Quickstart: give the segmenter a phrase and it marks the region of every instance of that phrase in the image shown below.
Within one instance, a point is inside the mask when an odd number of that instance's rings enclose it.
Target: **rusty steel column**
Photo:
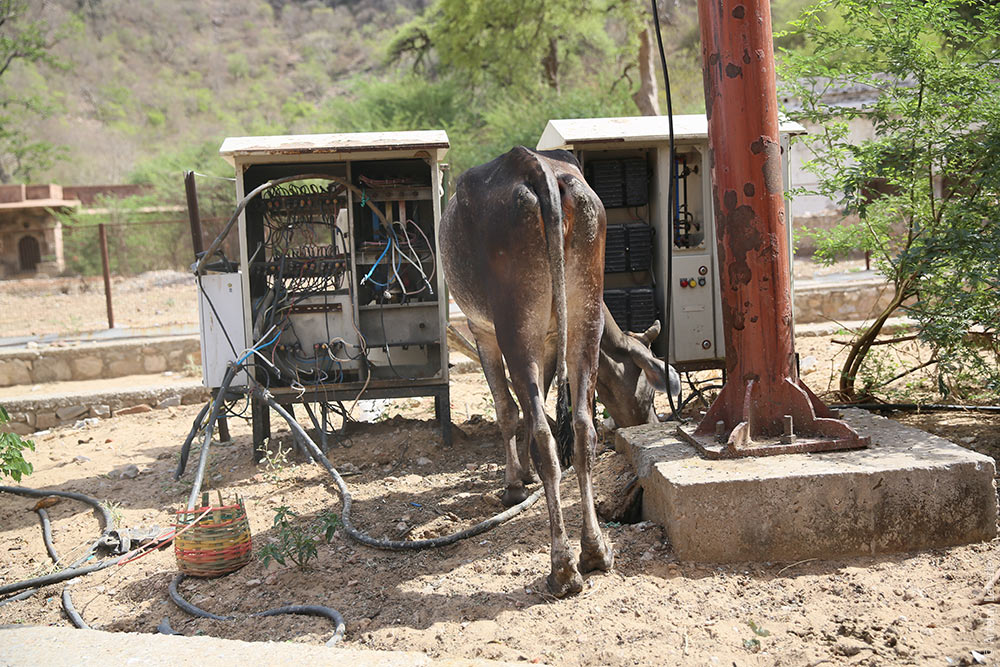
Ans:
[[[725,336],[727,383],[699,426],[681,431],[710,457],[727,457],[863,447],[868,443],[840,420],[800,381],[795,363],[789,254],[785,219],[770,9],[769,0],[699,0],[705,91],[719,260],[719,275]]]
[[[114,329],[114,320],[112,300],[109,258],[106,229],[104,223],[100,223],[98,226],[100,251],[101,253],[103,278],[106,300],[106,306],[109,328]]]

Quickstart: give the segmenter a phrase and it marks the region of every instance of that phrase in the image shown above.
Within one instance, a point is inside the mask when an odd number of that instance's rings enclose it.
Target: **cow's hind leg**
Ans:
[[[574,464],[580,487],[582,516],[581,551],[579,566],[580,572],[584,573],[596,570],[609,571],[613,564],[613,553],[606,542],[599,525],[595,509],[592,479],[592,472],[596,447],[596,433],[593,423],[593,398],[596,385],[596,364],[591,372],[585,368],[580,368],[576,374],[575,382],[571,382],[573,406],[574,449]]]
[[[522,405],[535,442],[532,452],[535,458],[535,466],[544,486],[550,526],[551,548],[551,571],[547,578],[548,588],[555,597],[562,597],[582,591],[583,580],[576,566],[576,559],[569,546],[562,511],[559,485],[561,473],[558,461],[556,443],[549,428],[541,392],[542,377],[537,363],[514,363],[510,365],[515,390]]]
[[[494,334],[473,326],[470,321],[470,329],[475,337],[482,367],[494,400],[497,419],[503,440],[506,459],[505,476],[505,491],[500,501],[508,507],[518,504],[527,498],[528,494],[525,485],[526,470],[529,466],[528,460],[519,455],[517,443],[518,409],[510,393],[505,375],[501,353]]]

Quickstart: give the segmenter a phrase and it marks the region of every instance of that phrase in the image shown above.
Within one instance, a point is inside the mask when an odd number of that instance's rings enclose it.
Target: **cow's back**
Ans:
[[[575,158],[566,151],[537,152],[523,147],[517,147],[492,161],[468,170],[459,179],[455,194],[446,207],[441,223],[440,237],[445,275],[455,302],[475,324],[492,329],[494,321],[510,310],[512,300],[542,304],[551,304],[552,278],[539,193],[532,185],[542,162],[555,177],[560,193],[561,222],[567,235],[564,247],[571,253],[581,245],[590,247],[603,224],[603,210],[597,197],[585,182]],[[575,261],[571,256],[566,258],[569,266]]]

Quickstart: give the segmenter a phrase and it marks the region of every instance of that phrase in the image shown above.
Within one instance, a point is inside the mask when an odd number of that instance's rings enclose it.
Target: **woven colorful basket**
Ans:
[[[252,554],[251,535],[243,499],[237,496],[234,504],[225,505],[219,493],[219,506],[209,506],[207,493],[202,496],[202,507],[177,511],[175,527],[177,534],[174,540],[175,554],[179,570],[186,575],[205,577],[214,577],[229,573],[241,568],[250,560]]]

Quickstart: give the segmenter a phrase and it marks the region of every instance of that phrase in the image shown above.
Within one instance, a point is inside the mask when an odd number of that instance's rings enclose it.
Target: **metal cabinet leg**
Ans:
[[[232,439],[229,430],[227,417],[221,415],[218,419],[219,438],[220,442],[228,442]]]
[[[260,400],[255,396],[251,398],[251,406],[253,453],[253,459],[255,463],[259,463],[263,459],[266,452],[265,443],[270,437],[270,409],[266,402]]]
[[[435,415],[441,429],[443,445],[447,446],[452,446],[452,427],[450,415],[450,390],[447,388],[435,395]]]

